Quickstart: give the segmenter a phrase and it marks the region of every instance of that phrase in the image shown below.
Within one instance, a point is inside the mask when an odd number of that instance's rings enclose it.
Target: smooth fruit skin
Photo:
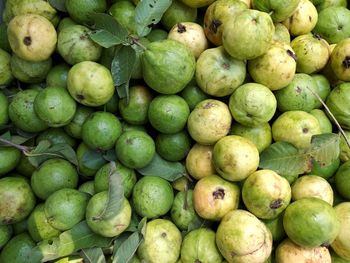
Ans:
[[[293,14],[298,6],[300,0],[253,0],[252,3],[253,7],[258,10],[268,13],[272,12],[271,17],[274,22],[282,22]]]
[[[174,0],[168,9],[166,10],[161,19],[161,23],[168,32],[175,24],[185,21],[191,22],[195,22],[197,18],[197,8],[194,8],[187,5],[183,3],[179,0]],[[165,40],[167,37],[167,33],[164,38]],[[155,30],[158,30],[154,28],[151,32]],[[148,34],[147,38],[151,36],[149,35]]]
[[[348,224],[350,216],[350,202],[343,202],[334,207],[335,212],[340,222],[340,231],[338,235],[334,241],[331,245],[332,249],[341,257],[346,260],[350,260],[350,239],[349,241],[350,231],[349,224]]]
[[[25,263],[30,262],[30,255],[32,250],[35,246],[36,244],[35,243],[29,235],[28,233],[24,233],[17,235],[10,240],[2,250],[0,256],[0,262],[3,263],[11,262],[20,263]]]
[[[163,219],[154,219],[156,220],[149,221],[146,226],[146,232],[143,240],[137,250],[137,255],[139,256],[140,260],[144,260],[149,263],[175,263],[179,257],[180,253],[182,239],[180,231],[178,229],[171,221]]]
[[[233,210],[226,214],[219,224],[216,234],[216,243],[220,252],[228,262],[264,263],[270,255],[272,250],[272,237],[271,233],[261,221],[248,211],[242,210]]]
[[[9,41],[11,48],[16,55],[25,60],[35,62],[43,61],[48,59],[54,51],[56,47],[57,39],[57,34],[55,29],[51,22],[44,17],[39,15],[33,14],[22,15],[16,16],[11,20],[8,26],[7,31]]]
[[[13,147],[1,146],[0,147],[0,177],[1,177],[14,169],[19,164],[21,157],[21,152],[17,149]]]
[[[0,85],[6,85],[10,83],[13,79],[13,75],[12,74],[10,65],[11,55],[4,50],[0,48],[0,74]]]
[[[123,202],[119,213],[107,218],[98,218],[98,216],[102,214],[106,206],[108,199],[108,193],[106,190],[95,195],[90,199],[86,209],[86,217],[87,223],[92,230],[96,233],[105,237],[112,237],[116,236],[120,234],[129,226],[131,218],[131,208],[128,201],[125,197],[122,202]]]
[[[27,217],[33,209],[35,207],[36,199],[29,184],[25,178],[21,177],[13,177],[7,177],[0,179],[0,200],[2,200],[0,203],[0,225],[13,224],[21,221]]]
[[[297,200],[288,206],[284,213],[283,222],[284,228],[289,238],[295,243],[301,246],[311,248],[321,246],[326,246],[332,243],[340,232],[340,222],[334,209],[329,203],[318,198],[312,197]]]
[[[65,6],[68,12],[70,17],[71,17],[76,21],[81,24],[89,24],[93,23],[93,19],[91,18],[91,14],[95,12],[96,13],[104,13],[107,7],[107,5],[106,0],[86,0],[82,2],[78,0],[68,0],[65,2]]]
[[[2,249],[11,238],[13,233],[13,229],[11,225],[0,225],[0,249]]]
[[[332,90],[327,98],[326,103],[329,109],[342,127],[346,129],[350,129],[350,118],[348,117],[350,113],[350,84],[345,82],[344,82]]]
[[[340,166],[335,175],[335,184],[336,188],[340,195],[346,199],[346,200],[350,200],[350,182],[349,178],[350,166],[350,161],[347,161]]]

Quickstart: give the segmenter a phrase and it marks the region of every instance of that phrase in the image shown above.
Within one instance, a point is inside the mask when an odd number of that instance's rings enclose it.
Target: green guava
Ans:
[[[345,82],[339,85],[332,90],[327,98],[326,103],[329,109],[332,113],[340,125],[345,128],[348,129],[350,128],[350,118],[348,117],[350,113],[350,83]],[[331,120],[333,121],[332,117]]]
[[[36,245],[28,233],[23,233],[13,237],[5,246],[2,250],[0,256],[0,262],[5,263],[5,262],[26,263],[31,261],[30,255],[32,250],[35,246]]]
[[[179,0],[173,0],[169,8],[166,10],[161,19],[161,23],[165,28],[166,30],[170,30],[172,27],[178,23],[186,21],[191,22],[195,22],[195,21],[197,17],[197,8],[191,7],[183,3]]]
[[[300,0],[287,0],[289,1],[281,0],[252,0],[252,4],[254,8],[255,9],[268,13],[272,13],[271,17],[274,22],[281,22],[290,17],[294,12],[298,6]]]
[[[337,217],[340,222],[340,229],[339,233],[334,241],[331,245],[332,249],[342,258],[350,261],[350,241],[348,237],[349,237],[350,233],[350,228],[348,222],[350,215],[350,202],[343,202],[334,207],[334,209]]]
[[[11,55],[4,50],[0,48],[0,85],[6,85],[10,83],[13,79],[13,75],[12,75],[10,63],[11,59]]]

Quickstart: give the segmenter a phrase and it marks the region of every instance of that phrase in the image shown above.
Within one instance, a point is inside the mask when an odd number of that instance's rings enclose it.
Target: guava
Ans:
[[[243,201],[248,210],[252,213],[259,218],[266,219],[272,219],[277,217],[280,213],[284,211],[289,204],[291,200],[291,188],[287,180],[279,175],[275,172],[271,170],[260,170],[251,174],[244,182],[242,189],[242,195]]]
[[[77,166],[79,174],[80,174],[87,177],[94,176],[99,169],[105,164],[108,162],[100,155],[99,154],[96,158],[96,154],[93,158],[93,162],[91,162],[91,152],[94,153],[94,150],[92,150],[83,142],[81,142],[78,146],[76,150],[76,153],[78,162],[78,166]]]
[[[2,249],[11,238],[13,233],[13,229],[11,225],[0,225],[0,249]]]
[[[195,22],[197,17],[197,8],[191,7],[190,6],[183,3],[179,0],[173,0],[169,8],[166,10],[161,19],[161,24],[163,25],[166,30],[170,30],[173,26],[180,22],[185,22],[183,21],[191,22]]]
[[[116,163],[116,171],[121,176],[124,194],[125,198],[129,198],[132,192],[132,190],[137,180],[135,171],[132,169],[126,167],[120,163]],[[107,191],[109,187],[109,181],[110,167],[111,167],[109,163],[108,163],[104,165],[96,172],[94,179],[94,191],[97,193],[104,191]]]
[[[179,0],[188,6],[195,8],[204,7],[211,4],[211,3],[215,1],[216,0]]]
[[[338,43],[333,50],[331,54],[331,58],[330,62],[331,68],[334,73],[339,80],[345,81],[349,81],[350,79],[350,38],[346,38]]]
[[[319,176],[313,175],[305,175],[298,178],[293,184],[291,188],[292,190],[292,200],[294,201],[299,200],[303,198],[313,197],[321,199],[333,206],[333,191],[331,186],[326,179]]]
[[[181,262],[200,262],[204,263],[208,262],[215,263],[222,263],[222,256],[219,251],[216,245],[215,240],[215,233],[213,230],[206,228],[200,228],[191,231],[187,233],[183,240],[181,248]]]
[[[208,48],[208,41],[206,38],[203,28],[199,24],[192,22],[182,22],[178,23],[169,31],[168,38],[169,39],[175,40],[182,43],[188,47],[192,52],[195,58],[197,59],[203,51]]]
[[[239,262],[264,263],[270,256],[272,249],[272,237],[271,233],[265,225],[259,219],[249,212],[244,210],[234,210],[227,213],[221,221],[217,229],[216,236],[216,243],[220,252],[228,262]]]
[[[0,48],[0,85],[6,85],[10,83],[13,79],[14,78],[11,71],[10,61],[11,59],[11,55],[4,50]]]
[[[193,191],[193,202],[194,208],[198,215],[202,218],[214,221],[219,221],[230,211],[238,208],[239,201],[240,197],[240,191],[239,187],[235,184],[231,182],[227,181],[220,177],[216,175],[211,175],[201,179],[197,182]]]
[[[177,227],[170,221],[165,219],[155,219],[146,223],[146,232],[143,240],[139,246],[137,250],[137,254],[142,262],[143,260],[149,263],[175,263],[179,257],[180,253],[182,239],[181,234]]]
[[[204,100],[209,98],[209,95],[207,94],[201,89],[197,85],[191,85],[189,84],[181,91],[180,96],[184,98],[187,103],[190,109],[190,111],[192,111],[198,103]]]
[[[91,40],[89,35],[92,31],[90,29],[82,25],[71,25],[61,30],[58,35],[57,46],[58,52],[68,64],[74,65],[80,62],[87,61],[96,61],[101,57],[102,47]]]
[[[193,190],[184,190],[186,191],[181,191],[177,193],[174,199],[171,209],[171,218],[173,223],[181,230],[187,230],[191,222],[195,221],[193,220],[198,220],[199,218],[194,209],[193,198]]]
[[[162,133],[158,134],[155,140],[156,150],[159,155],[166,160],[171,161],[180,161],[184,159],[189,151],[191,146],[191,141],[190,137],[186,131],[187,130],[183,130],[179,132],[172,134],[164,134]]]
[[[266,13],[251,9],[248,9],[241,12],[226,22],[222,36],[223,45],[226,51],[234,58],[244,60],[249,59],[253,59],[264,54],[269,48],[271,44],[274,31],[274,26],[271,17]]]
[[[350,261],[350,260],[343,259],[343,258],[338,255],[332,250],[330,251],[332,263],[349,263]]]
[[[41,0],[8,0],[5,5],[5,9],[3,14],[3,18],[5,23],[9,23],[15,16],[27,14],[34,14],[42,16],[49,20],[55,27],[59,21],[59,16],[55,8],[51,6],[49,2]]]
[[[329,7],[334,7],[332,6],[341,7],[347,7],[347,1],[345,0],[323,0],[320,4],[316,6],[318,11],[319,12],[320,12],[325,9]]]
[[[24,60],[17,56],[18,55],[13,54],[11,58],[11,63],[10,61],[11,69],[12,73],[15,78],[25,83],[33,84],[34,83],[39,83],[45,80],[47,74],[51,68],[52,64],[52,60],[50,56],[47,60],[40,61],[34,62],[36,61],[30,61]]]
[[[189,48],[183,44],[174,40],[170,40],[165,40],[152,42],[147,46],[147,50],[143,53],[142,60],[142,64],[143,78],[149,87],[162,94],[174,94],[181,91],[190,81],[194,75],[196,65],[194,56]]]
[[[300,1],[301,0],[287,0],[289,1],[281,0],[253,0],[252,2],[253,8],[268,13],[272,12],[271,17],[274,22],[281,22],[288,18],[294,13],[297,8]]]
[[[109,14],[119,22],[119,24],[127,28],[130,33],[136,33],[135,22],[135,5],[130,1],[116,1],[109,9]]]
[[[252,60],[248,61],[248,68],[250,76],[257,82],[267,87],[272,90],[278,90],[283,88],[290,84],[294,77],[295,76],[296,66],[297,65],[296,60],[297,58],[293,49],[287,44],[282,43],[278,42],[274,42],[265,54],[256,58]]]
[[[332,113],[340,125],[345,128],[348,129],[350,128],[350,118],[348,117],[350,113],[350,84],[345,82],[336,87],[332,90],[327,98],[326,103],[329,109]],[[330,120],[334,121],[332,118]]]
[[[151,30],[151,32],[145,37],[151,42],[160,41],[162,40],[167,39],[168,32],[162,29],[156,28],[155,28]],[[179,2],[174,0],[172,3],[174,3]],[[164,18],[164,15],[163,16]]]
[[[252,127],[245,126],[238,123],[234,123],[232,126],[229,134],[232,135],[236,135],[241,136],[252,141],[255,145],[260,153],[269,146],[272,142],[272,138],[271,127],[269,123],[262,123],[264,124],[258,126]]]
[[[298,245],[294,243],[289,239],[287,238],[278,245],[275,252],[276,262],[283,263],[297,262],[300,263],[331,263],[331,257],[329,251],[327,248],[328,247],[320,246],[312,248],[304,247]]]
[[[78,189],[80,191],[91,195],[91,196],[95,195],[94,185],[94,181],[90,180],[91,181],[87,181],[81,184]]]
[[[296,147],[300,149],[304,149],[309,147],[311,142],[311,137],[321,133],[320,125],[317,119],[312,115],[306,112],[302,111],[287,111],[282,114],[273,122],[272,127],[272,134],[274,141],[284,141],[288,142],[292,144]]]
[[[47,239],[53,238],[58,236],[61,232],[50,225],[45,215],[44,206],[44,204],[40,204],[35,207],[35,208],[30,215],[28,219],[28,231],[34,241],[38,242]]]
[[[285,238],[286,234],[284,230],[283,223],[283,214],[285,213],[281,212],[276,218],[271,219],[267,219],[261,220],[270,231],[272,235],[273,241],[277,243],[281,241]]]
[[[118,213],[112,215],[106,218],[102,216],[108,201],[109,196],[108,191],[103,191],[96,194],[90,199],[86,208],[86,220],[89,227],[96,233],[102,236],[107,237],[112,237],[116,236],[120,234],[129,226],[131,219],[131,208],[129,203],[126,198],[123,199],[121,207]]]
[[[27,217],[35,207],[36,199],[30,185],[26,179],[22,177],[16,177],[13,176],[0,179],[0,199],[2,200],[0,204],[0,225],[14,224],[21,221]]]
[[[231,114],[228,106],[224,103],[218,100],[212,99],[208,99],[202,101],[195,106],[194,110],[190,114],[187,121],[187,128],[190,135],[196,142],[205,145],[213,145],[220,139],[227,135],[229,132],[232,120]]]
[[[89,199],[90,195],[79,191],[74,189],[67,188],[63,188],[55,192],[48,197],[45,202],[45,215],[49,224],[56,229],[63,231],[71,229],[75,225],[84,219],[86,207]]]
[[[229,105],[230,111],[235,121],[239,122],[240,124],[252,127],[259,126],[271,120],[274,115],[277,108],[277,102],[275,97],[271,90],[265,86],[261,84],[255,83],[246,83],[235,90],[230,97],[229,101]]]
[[[61,19],[57,27],[57,33],[58,33],[64,29],[65,28],[73,25],[77,25],[78,23],[73,20],[73,19],[69,17],[65,17]]]
[[[350,200],[350,181],[348,175],[350,171],[350,161],[347,161],[340,166],[336,173],[334,178],[335,180],[335,184],[337,192],[343,197],[347,200]]]
[[[293,202],[286,208],[283,219],[283,223],[286,234],[293,242],[300,246],[308,248],[313,248],[321,246],[327,246],[331,244],[339,234],[340,228],[340,222],[335,211],[331,205],[325,201],[315,197],[306,197]]]
[[[186,157],[186,169],[189,174],[193,177],[198,180],[202,178],[207,176],[216,174],[215,168],[212,161],[213,147],[214,146],[207,146],[196,143],[192,147],[188,153]]]
[[[57,34],[55,29],[51,22],[44,17],[39,15],[33,14],[27,14],[25,15],[19,15],[14,17],[10,22],[7,29],[8,38],[11,48],[16,55],[22,59],[28,61],[36,62],[43,61],[49,59],[51,55],[54,51],[56,47],[57,39]]]
[[[91,61],[84,61],[75,65],[70,69],[68,73],[67,84],[67,88],[69,92],[74,99],[80,103],[84,105],[93,107],[100,106],[108,102],[112,97],[115,91],[114,85],[111,73],[107,68],[95,62]]]
[[[118,118],[113,114],[108,112],[100,111],[96,111],[90,115],[85,121],[82,127],[82,139],[85,144],[91,149],[104,150],[108,150],[113,148],[117,140],[122,133],[122,127],[120,122]]]
[[[346,162],[346,161],[350,160],[350,147],[347,143],[343,136],[341,136],[340,139],[340,159],[342,162]],[[350,131],[344,130],[345,134],[348,139],[350,138]]]
[[[73,118],[64,128],[65,132],[69,135],[76,139],[81,139],[82,127],[83,124],[88,117],[94,110],[93,108],[87,107],[80,104],[78,104],[76,110],[75,114]]]
[[[297,73],[291,82],[285,88],[278,90],[274,93],[277,100],[277,105],[278,109],[282,112],[291,111],[302,111],[309,112],[313,109],[320,106],[319,102],[317,98],[313,93],[313,92],[318,94],[318,87],[316,82],[310,75],[303,73]]]
[[[1,177],[11,171],[17,166],[20,161],[21,157],[21,151],[13,147],[4,146],[0,146],[0,177]]]
[[[305,35],[301,35],[292,40],[291,45],[296,54],[297,58],[297,72],[309,74],[317,72],[324,68],[326,65],[330,56],[329,47],[328,43],[320,37],[316,35],[307,34]]]
[[[311,77],[316,81],[317,87],[317,92],[323,101],[325,101],[329,94],[331,90],[330,82],[328,80],[324,75],[320,74],[312,74]],[[322,106],[321,102],[318,102],[318,108]]]
[[[291,38],[289,33],[288,28],[281,23],[276,23],[274,24],[275,28],[275,31],[273,37],[273,41],[282,43],[290,45],[290,40]]]
[[[254,144],[249,140],[243,137],[234,135],[230,135],[224,137],[217,142],[214,147],[213,154],[213,161],[216,171],[225,179],[231,181],[240,181],[246,179],[251,173],[255,172],[258,167],[259,161],[259,154],[258,150]]]
[[[317,23],[314,29],[314,32],[320,35],[330,44],[338,43],[343,40],[350,36],[350,11],[346,7],[334,6],[326,8],[319,12],[318,19]]]
[[[315,161],[313,161],[313,164],[312,169],[309,174],[319,176],[327,180],[333,176],[337,170],[340,164],[340,158],[336,158],[331,164],[324,166],[323,166],[319,163]]]
[[[343,202],[334,207],[335,212],[339,221],[340,221],[340,229],[339,233],[334,241],[331,245],[332,249],[342,258],[346,260],[350,260],[350,242],[349,238],[350,232],[349,224],[348,224],[350,216],[350,202]]]
[[[29,235],[28,233],[23,233],[13,237],[5,246],[2,250],[0,256],[0,262],[4,262],[2,263],[8,262],[25,263],[30,262],[30,255],[32,250],[35,246],[36,244],[35,243]]]
[[[300,0],[297,8],[291,16],[282,22],[289,30],[290,34],[293,36],[297,36],[309,33],[313,30],[318,20],[318,15],[316,7],[308,0]]]
[[[53,86],[66,88],[67,86],[67,80],[68,72],[70,68],[67,64],[63,63],[56,65],[51,68],[46,77],[46,85],[49,86]]]
[[[9,117],[8,111],[9,107],[9,101],[6,95],[1,91],[0,92],[0,125],[6,125],[8,123]]]
[[[65,6],[70,17],[74,19],[77,22],[81,24],[93,24],[94,21],[91,16],[94,13],[102,13],[106,12],[107,4],[106,0],[86,0],[82,2],[78,0],[68,0],[65,2]]]
[[[70,188],[75,189],[78,185],[79,177],[75,167],[71,163],[64,159],[56,158],[47,160],[40,165],[33,173],[31,177],[31,186],[36,196],[43,200],[47,199],[50,195],[59,190],[63,188]]]
[[[74,99],[70,95],[66,89],[61,87],[47,87],[39,92],[34,101],[34,109],[39,118],[45,122],[49,127],[60,127],[64,126],[70,122],[73,118],[76,110],[76,103]]]
[[[229,55],[222,46],[218,47],[205,50],[200,56],[197,61],[196,68],[196,81],[199,87],[207,94],[218,97],[221,97],[229,95],[244,82],[246,75],[246,63],[243,61],[234,58]]]
[[[222,33],[226,23],[230,19],[240,12],[248,8],[248,7],[243,1],[229,0],[217,0],[210,5],[206,10],[204,18],[204,31],[206,36],[214,45],[218,46],[222,45]]]

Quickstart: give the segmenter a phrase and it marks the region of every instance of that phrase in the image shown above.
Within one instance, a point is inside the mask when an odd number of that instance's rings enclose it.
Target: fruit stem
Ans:
[[[344,131],[335,117],[319,95],[308,87],[307,85],[306,87],[321,103],[324,107],[327,112],[333,120],[338,128],[341,134],[344,138],[349,148],[350,148],[350,142],[346,135]]]
[[[20,150],[23,152],[27,152],[28,151],[28,147],[17,144],[14,143],[10,141],[0,137],[0,142],[1,142],[9,146],[11,146]]]
[[[140,47],[145,51],[148,49],[142,44],[138,41],[139,39],[135,37],[131,36],[129,36],[131,41],[131,44],[134,44]]]

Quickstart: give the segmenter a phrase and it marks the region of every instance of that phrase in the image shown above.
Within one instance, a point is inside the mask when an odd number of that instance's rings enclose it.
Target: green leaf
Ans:
[[[6,132],[0,136],[2,139],[9,141],[11,141],[11,139],[12,137],[10,132],[8,131]]]
[[[121,245],[131,234],[130,232],[124,232],[117,236],[118,237],[114,240],[113,247],[113,254],[112,252],[113,256],[117,251]]]
[[[58,10],[62,12],[67,12],[65,5],[65,0],[51,0],[47,1],[49,2],[51,6]]]
[[[143,236],[145,236],[146,232],[147,221],[147,217],[146,217],[142,218],[142,219],[138,225],[138,232]]]
[[[154,176],[158,176],[169,181],[174,181],[182,176],[186,172],[185,167],[184,165],[179,162],[170,162],[163,159],[156,153],[155,154],[151,162],[147,166],[137,170],[139,173],[145,176],[150,175]]]
[[[101,29],[99,30],[97,30],[90,33],[90,38],[96,43],[105,48],[109,48],[116,45],[121,44],[123,41],[111,33],[105,30]]]
[[[101,248],[97,247],[96,248],[92,248],[82,249],[81,254],[84,259],[84,263],[105,263],[106,261],[105,257]]]
[[[11,138],[11,142],[17,144],[22,144],[26,142],[32,138],[30,138],[17,135],[13,135]]]
[[[132,212],[131,220],[129,225],[127,229],[126,228],[125,232],[133,232],[138,231],[138,227],[140,222],[139,216],[134,212]]]
[[[117,159],[115,151],[115,149],[111,149],[107,151],[106,151],[103,156],[104,159],[108,161],[115,161]]]
[[[121,86],[117,86],[116,88],[119,98],[127,98],[127,104],[129,100],[129,81],[125,83],[120,85]]]
[[[159,22],[163,15],[166,10],[168,9],[172,2],[172,0],[141,0],[136,7],[135,12],[135,16],[136,28],[137,34],[141,37],[146,36],[151,30],[153,26]]]
[[[36,262],[44,262],[57,259],[58,258],[70,255],[75,252],[81,249],[100,247],[98,248],[108,247],[111,243],[113,239],[109,238],[103,237],[92,232],[85,221],[82,221],[74,226],[73,228],[60,234],[60,236],[56,238],[49,240],[45,240],[41,242],[35,247],[32,250],[29,262],[35,263]]]
[[[87,150],[82,157],[81,161],[84,166],[90,169],[97,169],[101,167],[105,162],[105,160],[103,157],[103,152],[99,152],[92,149]]]
[[[303,150],[299,150],[291,144],[287,142],[277,142],[271,145],[261,153],[259,167],[265,169],[270,169],[282,175],[293,175],[306,173],[311,171],[313,161],[317,161],[322,167],[330,164],[339,157],[340,148],[339,145],[339,135],[330,133],[332,134],[326,134],[314,135],[311,140],[311,146],[307,149]]]
[[[127,263],[131,260],[142,240],[139,233],[138,232],[134,232],[120,245],[113,257],[113,259],[112,263]]]
[[[43,153],[49,149],[51,145],[51,142],[48,140],[44,140],[40,141],[36,147],[30,152],[34,154],[39,154]]]
[[[92,219],[101,221],[103,220],[107,220],[114,217],[120,213],[124,199],[124,191],[123,187],[121,174],[117,172],[115,162],[110,162],[109,180],[108,199],[104,209],[100,215],[99,215]]]
[[[207,226],[211,226],[210,225],[211,222],[207,221],[206,220],[201,218],[198,216],[196,216],[189,224],[187,230],[187,232],[189,232],[195,229],[202,228]]]
[[[98,29],[106,31],[110,33],[119,40],[119,43],[126,43],[127,41],[128,36],[128,32],[126,28],[121,25],[113,16],[103,13],[95,13],[91,15],[91,16],[94,22],[94,25],[95,29]]]
[[[116,50],[113,60],[112,59],[111,70],[113,79],[116,86],[120,86],[125,83],[129,82],[132,73],[135,65],[136,63],[136,53],[134,49],[130,46],[122,46],[122,47]]]

